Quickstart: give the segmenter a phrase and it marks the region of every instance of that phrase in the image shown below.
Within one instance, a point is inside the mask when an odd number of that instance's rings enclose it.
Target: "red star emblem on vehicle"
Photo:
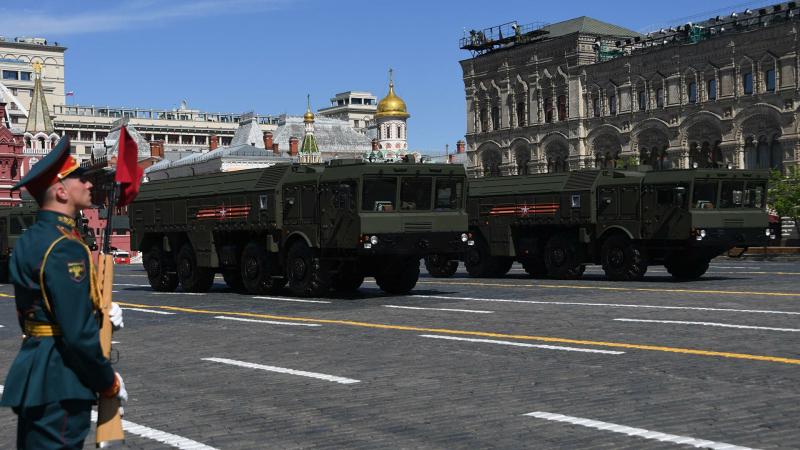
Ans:
[[[523,217],[524,216],[528,216],[529,210],[531,209],[527,206],[527,202],[525,202],[523,207],[521,209]]]
[[[223,202],[222,209],[220,210],[221,218],[225,218],[227,211],[225,208],[225,206]]]

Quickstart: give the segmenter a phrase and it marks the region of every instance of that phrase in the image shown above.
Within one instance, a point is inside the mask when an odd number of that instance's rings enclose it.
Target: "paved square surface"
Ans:
[[[599,267],[590,267],[578,281],[531,280],[518,264],[502,279],[473,279],[461,268],[453,279],[433,279],[424,273],[411,296],[385,296],[369,278],[358,293],[295,301],[287,288],[281,296],[261,298],[232,292],[220,278],[208,294],[156,293],[149,286],[141,265],[116,266],[114,300],[124,306],[125,328],[113,336],[120,360],[115,367],[123,376],[131,398],[125,408],[128,448],[206,448],[229,449],[274,448],[553,448],[726,448],[722,444],[753,448],[800,448],[800,263],[716,261],[701,280],[678,283],[661,267],[652,267],[641,283],[608,282]],[[2,285],[0,293],[0,375],[4,378],[21,342],[10,285]],[[12,448],[17,418],[7,408],[0,411],[0,448]],[[92,433],[86,447],[94,447]]]

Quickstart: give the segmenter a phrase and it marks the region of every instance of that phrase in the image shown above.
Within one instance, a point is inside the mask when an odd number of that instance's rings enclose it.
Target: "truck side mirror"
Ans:
[[[686,187],[675,187],[674,190],[676,202],[676,204],[679,208],[683,208],[684,207],[684,203],[686,191]]]

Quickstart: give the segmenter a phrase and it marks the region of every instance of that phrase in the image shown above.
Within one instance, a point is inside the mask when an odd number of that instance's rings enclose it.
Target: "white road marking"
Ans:
[[[313,300],[306,300],[293,298],[279,297],[257,296],[252,298],[282,301],[298,302],[311,303],[321,303],[328,304],[332,303],[331,301]]]
[[[130,284],[114,283],[115,286],[119,286],[138,287],[151,287],[151,285],[147,284],[148,285],[140,284]]]
[[[121,307],[121,309],[125,310],[136,311],[145,312],[164,315],[173,315],[177,313],[146,309],[142,308],[126,307]]]
[[[190,450],[218,450],[214,448],[190,439],[134,423],[126,420],[122,420],[123,431],[163,443],[175,448]],[[97,411],[91,411],[91,422],[97,422]]]
[[[3,328],[5,326],[1,325],[0,324],[0,328]]]
[[[569,351],[592,353],[612,354],[616,355],[623,354],[626,352],[617,351],[600,350],[558,346],[529,344],[510,341],[504,341],[484,339],[464,338],[439,335],[419,335],[422,337],[439,339],[463,341],[481,343],[486,343],[525,347]]]
[[[217,450],[217,449],[183,437],[157,430],[122,419],[123,430],[127,432],[164,443],[176,448],[190,450]],[[97,412],[93,410],[91,413],[91,422],[97,422]],[[0,395],[4,390],[4,386],[0,384]]]
[[[352,379],[330,375],[296,370],[292,369],[263,365],[221,358],[203,358],[203,360],[216,362],[250,368],[280,373],[309,377],[344,384],[348,384],[359,383],[359,380]]]
[[[391,308],[407,309],[416,310],[425,310],[444,311],[457,312],[480,313],[486,314],[490,313],[494,313],[494,311],[476,310],[455,309],[439,308],[412,307],[410,306],[386,305],[383,305],[384,307]]]
[[[756,310],[750,310],[719,308],[699,307],[666,306],[658,305],[639,305],[629,304],[595,303],[563,302],[555,302],[524,300],[500,299],[458,297],[423,295],[413,295],[413,297],[458,300],[476,301],[497,302],[548,305],[571,306],[615,307],[624,308],[658,309],[679,310],[693,310],[723,312],[750,313],[790,315],[800,315],[800,312],[786,311]]]
[[[631,322],[654,323],[676,324],[693,325],[699,325],[720,327],[744,329],[795,332],[800,332],[800,329],[751,326],[729,324],[708,322],[679,321],[665,320],[655,320],[633,319],[618,318],[614,321]]]
[[[160,292],[154,291],[149,293],[156,295],[206,295],[206,293],[192,293],[180,291],[181,292]]]
[[[110,343],[115,344],[120,344],[120,342],[118,341],[113,341]]]
[[[660,441],[693,446],[697,448],[719,449],[732,450],[755,450],[748,447],[737,446],[735,445],[664,433],[639,428],[635,428],[617,424],[558,414],[537,411],[523,415],[552,421],[563,422],[608,431]]]
[[[118,293],[121,291],[112,291],[112,293]]]
[[[288,322],[272,321],[251,319],[231,317],[225,316],[216,316],[215,319],[221,319],[248,322],[260,323],[280,325],[299,326],[317,327],[322,325],[317,324],[299,323]]]

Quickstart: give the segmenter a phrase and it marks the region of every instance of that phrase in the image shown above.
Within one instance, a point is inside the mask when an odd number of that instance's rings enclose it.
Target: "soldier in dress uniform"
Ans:
[[[10,278],[14,285],[18,320],[24,334],[22,346],[8,374],[0,406],[11,407],[18,416],[17,449],[81,449],[90,429],[90,413],[98,395],[128,400],[122,377],[115,373],[101,349],[97,316],[101,303],[99,284],[89,249],[84,243],[74,221],[78,211],[91,206],[91,183],[80,177],[87,170],[80,167],[70,154],[69,138],[64,138],[49,154],[32,167],[30,171],[13,189],[24,187],[33,195],[40,207],[36,222],[17,241],[10,260]],[[122,314],[118,305],[113,303],[110,318],[114,329],[123,328]]]

